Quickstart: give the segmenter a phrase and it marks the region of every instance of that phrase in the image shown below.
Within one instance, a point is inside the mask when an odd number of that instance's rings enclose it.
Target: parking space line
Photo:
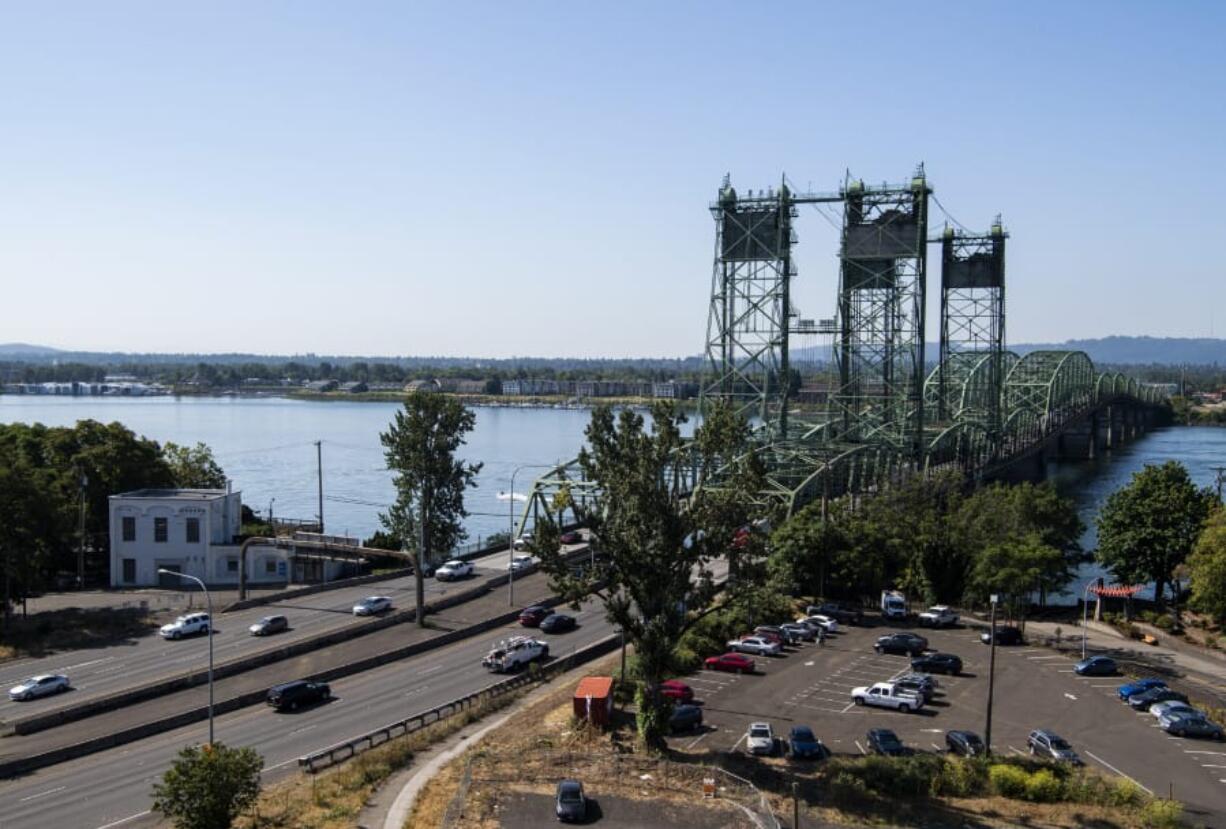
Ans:
[[[1152,796],[1154,793],[1153,791],[1136,780],[1087,750],[1085,754],[1095,760],[1108,769],[1121,776],[1129,780]]]
[[[1185,753],[1190,754],[1204,754],[1220,756],[1226,756],[1226,752],[1221,752],[1202,750],[1185,750],[1184,754]]]
[[[1060,659],[1064,659],[1065,657],[1058,655],[1050,655],[1046,656],[1041,656],[1027,657],[1028,660],[1034,661],[1045,660]]]
[[[854,740],[855,744],[857,748],[862,754],[867,755],[867,752],[861,744],[860,744],[858,740]]]
[[[1018,755],[1024,756],[1025,753],[1010,745],[1008,746],[1009,750],[1013,752]]]
[[[686,747],[687,749],[692,748],[698,743],[706,737],[709,732],[705,732],[700,735],[689,743],[688,743]]]

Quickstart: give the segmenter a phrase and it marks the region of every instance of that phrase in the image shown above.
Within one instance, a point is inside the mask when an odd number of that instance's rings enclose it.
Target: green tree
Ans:
[[[600,552],[594,567],[577,574],[561,556],[556,522],[537,520],[535,549],[555,589],[573,603],[593,594],[603,603],[608,617],[634,646],[639,673],[647,691],[639,711],[639,737],[649,746],[660,746],[666,724],[664,702],[654,690],[674,665],[674,651],[683,634],[713,608],[719,591],[712,566],[716,558],[727,558],[729,575],[726,595],[730,601],[742,592],[762,588],[764,556],[763,533],[737,533],[755,519],[764,517],[752,499],[760,490],[763,474],[756,458],[745,451],[750,427],[727,407],[714,410],[697,429],[689,451],[683,450],[680,427],[686,420],[668,401],[653,404],[649,429],[641,415],[627,408],[616,415],[607,406],[594,409],[579,460],[586,480],[593,482],[601,493],[601,509],[586,516]],[[678,459],[696,465],[697,479],[705,481],[712,469],[725,468],[717,487],[703,486],[687,499]],[[565,491],[552,507],[555,512],[572,505]]]
[[[1220,622],[1226,622],[1226,508],[1219,506],[1212,513],[1198,540],[1194,549],[1187,562],[1191,581],[1191,606],[1197,610],[1211,615]]]
[[[821,503],[814,503],[807,506],[779,527],[771,536],[768,568],[772,582],[785,588],[790,586],[803,595],[826,596],[828,579],[837,558],[851,549],[852,543],[844,526],[836,520],[823,520]],[[832,580],[832,584],[849,585],[855,583],[846,581],[845,579]]]
[[[1046,543],[1039,533],[1030,533],[1024,536],[991,544],[978,556],[970,575],[967,595],[985,603],[993,592],[1001,595],[1011,617],[1022,616],[1032,592],[1067,582],[1071,575],[1071,563],[1061,550]]]
[[[475,424],[475,414],[451,396],[417,392],[409,396],[387,430],[380,434],[388,469],[393,472],[396,500],[386,513],[380,513],[380,521],[389,534],[405,541],[416,554],[415,576],[418,626],[424,626],[424,592],[423,567],[431,552],[447,554],[468,536],[462,522],[468,514],[464,505],[465,490],[476,485],[475,479],[482,465],[466,463],[455,456]]]
[[[1112,571],[1117,580],[1128,583],[1151,581],[1155,584],[1155,597],[1160,604],[1165,600],[1165,586],[1171,583],[1175,569],[1187,559],[1216,500],[1211,489],[1195,487],[1183,465],[1174,460],[1160,465],[1147,465],[1133,476],[1130,483],[1110,495],[1098,516],[1098,560]]]
[[[162,448],[162,457],[169,468],[176,487],[194,489],[224,489],[228,481],[222,468],[216,461],[211,449],[204,443],[198,442],[192,447],[178,445],[172,442],[166,442]]]
[[[251,807],[260,792],[260,777],[263,761],[259,754],[251,748],[231,748],[219,743],[185,747],[153,789],[153,809],[172,821],[176,829],[229,829],[236,817]]]

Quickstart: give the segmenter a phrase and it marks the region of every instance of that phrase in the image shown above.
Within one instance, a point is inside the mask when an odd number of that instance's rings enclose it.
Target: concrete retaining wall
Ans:
[[[414,572],[410,567],[388,572],[344,579],[287,590],[235,602],[224,608],[221,612],[225,613],[243,610],[280,601],[329,591],[408,576]]]

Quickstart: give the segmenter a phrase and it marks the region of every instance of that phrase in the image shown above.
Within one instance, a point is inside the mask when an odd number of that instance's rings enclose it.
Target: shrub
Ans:
[[[1158,616],[1153,621],[1154,626],[1166,632],[1170,632],[1175,627],[1175,623],[1171,616],[1164,614]]]
[[[1011,765],[996,764],[989,767],[988,774],[991,790],[995,794],[1008,798],[1019,799],[1025,797],[1027,784],[1029,776],[1024,770]]]
[[[1108,805],[1119,807],[1137,807],[1142,805],[1146,799],[1143,790],[1134,782],[1125,778],[1119,778],[1110,782],[1107,792]]]
[[[1181,824],[1183,809],[1182,803],[1171,800],[1151,800],[1142,810],[1142,819],[1145,826],[1151,829],[1177,829]]]
[[[1060,780],[1048,769],[1041,769],[1028,776],[1025,785],[1025,796],[1027,800],[1042,803],[1051,803],[1060,801],[1064,793],[1064,787]]]
[[[979,796],[986,792],[988,787],[988,764],[981,759],[960,759],[946,758],[941,770],[933,782],[932,794],[938,796],[963,797],[972,797]]]

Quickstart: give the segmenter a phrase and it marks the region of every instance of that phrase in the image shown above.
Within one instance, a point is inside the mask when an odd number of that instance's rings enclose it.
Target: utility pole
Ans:
[[[323,505],[324,501],[323,490],[322,467],[322,441],[318,439],[315,443],[317,450],[317,467],[318,489],[318,511],[319,533],[324,534],[324,520]]]
[[[994,686],[994,673],[996,642],[996,611],[998,598],[997,594],[991,594],[990,641],[990,660],[985,735],[985,749],[987,755],[991,756],[991,739],[992,709]]]
[[[419,628],[424,628],[425,607],[424,588],[424,570],[426,534],[426,502],[424,486],[419,493],[419,518],[417,551],[415,568],[416,604],[416,623]]]
[[[85,549],[86,489],[88,485],[88,476],[81,470],[79,477],[79,539],[78,562],[78,590],[84,590],[85,580]]]

